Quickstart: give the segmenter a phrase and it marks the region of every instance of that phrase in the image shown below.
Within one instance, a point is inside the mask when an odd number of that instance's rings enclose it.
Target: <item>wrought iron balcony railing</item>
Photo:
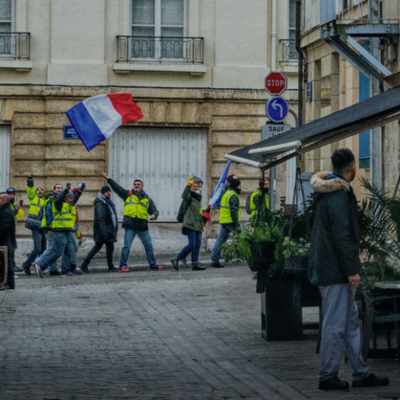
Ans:
[[[134,36],[117,36],[118,47],[117,54],[117,62],[121,63],[138,62],[165,62],[195,64],[202,64],[204,60],[204,39],[199,37],[156,37]]]
[[[12,58],[18,60],[30,60],[30,33],[20,33],[12,32],[10,33],[0,33],[0,59],[5,58]]]
[[[281,39],[280,42],[281,42],[282,52],[282,57],[281,62],[284,63],[294,63],[298,61],[298,53],[295,46],[295,40],[287,39]]]

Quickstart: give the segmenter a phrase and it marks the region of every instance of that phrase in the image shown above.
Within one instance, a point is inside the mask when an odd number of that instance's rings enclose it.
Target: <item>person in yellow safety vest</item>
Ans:
[[[13,188],[8,188],[6,192],[9,196],[10,200],[9,204],[11,209],[14,214],[15,224],[15,230],[17,230],[17,220],[23,219],[24,215],[24,214],[23,210],[19,204],[15,204],[15,200],[16,190]],[[12,252],[12,259],[11,261],[14,267],[14,272],[20,272],[23,270],[20,268],[15,266],[15,248]]]
[[[38,187],[35,189],[34,185],[33,174],[28,172],[27,181],[27,193],[28,201],[30,206],[28,216],[25,225],[26,228],[31,230],[34,248],[25,261],[22,266],[26,274],[30,276],[30,268],[36,258],[42,254],[46,250],[47,244],[45,235],[41,228],[41,211],[46,203],[46,199],[45,192],[43,187]]]
[[[220,204],[220,216],[219,221],[221,225],[221,228],[212,252],[212,259],[211,266],[215,268],[223,268],[224,266],[220,263],[221,247],[227,240],[231,232],[236,231],[240,232],[242,229],[240,222],[241,218],[241,202],[239,196],[242,188],[240,180],[236,179],[231,179],[228,189],[222,197]]]
[[[71,260],[74,255],[73,247],[69,237],[70,232],[73,232],[75,228],[75,221],[76,217],[75,210],[75,205],[79,199],[83,189],[78,189],[75,195],[66,187],[53,201],[48,203],[46,207],[51,208],[51,226],[47,223],[49,231],[48,234],[53,240],[53,245],[46,250],[35,262],[35,269],[37,274],[42,278],[44,277],[43,273],[44,269],[54,263],[60,256],[65,255],[62,265],[61,277],[76,276],[71,271]],[[49,213],[47,208],[46,213]]]
[[[158,271],[162,270],[163,266],[157,264],[155,259],[152,242],[148,229],[148,220],[156,220],[159,214],[154,202],[143,190],[143,182],[138,179],[133,180],[133,190],[126,190],[119,185],[104,172],[101,175],[107,180],[109,185],[118,196],[125,202],[124,209],[124,216],[122,226],[125,230],[124,239],[124,245],[121,252],[119,267],[120,272],[131,272],[127,265],[131,246],[136,235],[138,235],[144,247],[149,265],[151,270]]]
[[[250,198],[250,207],[251,215],[253,219],[256,214],[259,207],[259,203],[261,200],[262,196],[262,192],[260,188],[259,188],[253,192]],[[263,186],[265,197],[265,205],[266,209],[269,209],[269,200],[267,195],[269,190],[269,183],[268,179],[265,179],[264,182]]]

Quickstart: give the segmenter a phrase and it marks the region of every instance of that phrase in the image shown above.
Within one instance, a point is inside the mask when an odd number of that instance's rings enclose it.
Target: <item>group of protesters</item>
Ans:
[[[17,220],[23,218],[22,202],[15,204],[16,190],[12,188],[0,193],[0,246],[8,246],[8,277],[6,285],[2,288],[15,289],[15,273],[24,271],[26,275],[31,275],[32,266],[38,276],[43,278],[46,270],[50,276],[72,277],[84,273],[90,273],[89,265],[93,257],[105,246],[108,272],[130,272],[128,265],[129,254],[134,238],[138,236],[144,247],[150,270],[161,271],[164,267],[156,262],[152,241],[148,227],[148,221],[155,221],[160,215],[154,202],[143,189],[145,184],[139,179],[134,179],[132,190],[124,189],[103,171],[102,175],[107,181],[94,201],[94,221],[93,230],[94,246],[81,264],[77,266],[77,254],[82,237],[79,227],[79,218],[76,205],[87,186],[84,182],[72,189],[70,184],[55,183],[53,187],[53,192],[46,194],[43,187],[35,187],[32,172],[27,175],[27,195],[29,203],[29,212],[24,226],[32,232],[33,249],[20,268],[15,265],[15,260]],[[208,212],[202,209],[202,193],[203,181],[200,177],[192,176],[183,192],[181,209],[182,217],[182,233],[188,237],[188,243],[171,262],[174,269],[179,270],[179,262],[188,267],[187,256],[191,253],[192,270],[197,271],[205,270],[206,266],[199,261],[200,247],[205,224],[211,220]],[[232,231],[241,231],[241,205],[239,197],[241,190],[241,183],[234,174],[228,177],[220,203],[220,218],[221,230],[213,250],[211,266],[217,268],[224,267],[220,262],[221,247]],[[122,227],[125,231],[123,245],[118,269],[113,266],[114,244],[117,240],[118,224],[116,208],[112,198],[112,190],[124,201],[124,207]],[[255,211],[259,190],[251,196],[251,203]],[[57,266],[57,261],[61,257],[61,272]]]

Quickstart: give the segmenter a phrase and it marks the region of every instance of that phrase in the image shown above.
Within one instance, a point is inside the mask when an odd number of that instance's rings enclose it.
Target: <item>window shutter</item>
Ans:
[[[144,190],[155,203],[160,214],[158,218],[159,221],[176,221],[176,217],[181,200],[181,196],[189,177],[194,175],[201,176],[204,181],[203,192],[203,208],[208,204],[206,183],[207,169],[207,130],[177,129],[170,128],[166,129],[127,127],[121,127],[110,138],[110,148],[109,167],[110,175],[115,181],[128,190],[132,189],[134,179],[141,179],[144,184]],[[119,220],[123,218],[123,201],[114,196]]]
[[[10,127],[5,125],[0,125],[0,191],[4,191],[9,187],[10,167]]]

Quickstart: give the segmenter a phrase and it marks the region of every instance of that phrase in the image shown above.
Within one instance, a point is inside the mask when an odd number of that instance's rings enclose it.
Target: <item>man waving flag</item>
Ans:
[[[143,115],[140,107],[133,103],[133,99],[131,93],[120,93],[116,94],[110,94],[91,97],[76,105],[66,112],[69,119],[88,151],[90,151],[103,141],[111,136],[118,127],[124,124],[142,119]]]

